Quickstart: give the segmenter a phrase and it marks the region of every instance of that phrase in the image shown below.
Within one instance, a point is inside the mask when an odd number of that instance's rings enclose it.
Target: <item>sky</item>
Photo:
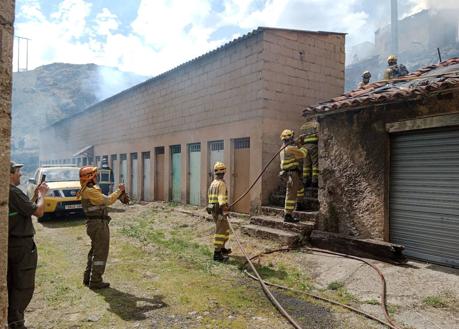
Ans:
[[[30,38],[28,45],[28,68],[32,69],[42,65],[58,62],[79,64],[90,63],[115,67],[122,71],[148,76],[155,76],[218,47],[261,26],[293,29],[331,31],[348,33],[346,40],[346,49],[365,41],[373,42],[375,29],[390,23],[390,0],[167,0],[16,0],[15,36]],[[429,7],[434,3],[448,3],[456,0],[399,0],[399,14],[400,18]],[[26,64],[26,42],[15,39],[14,72],[19,67],[24,70]]]

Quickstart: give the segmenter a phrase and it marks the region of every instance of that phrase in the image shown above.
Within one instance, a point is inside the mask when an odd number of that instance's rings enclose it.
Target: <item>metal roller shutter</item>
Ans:
[[[390,238],[392,242],[404,245],[406,255],[432,262],[455,267],[459,267],[459,128],[453,129],[432,129],[391,135],[391,146],[390,201]]]

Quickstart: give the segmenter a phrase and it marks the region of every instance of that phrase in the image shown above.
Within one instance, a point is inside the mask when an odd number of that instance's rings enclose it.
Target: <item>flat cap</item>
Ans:
[[[13,173],[14,173],[16,168],[21,168],[25,165],[19,163],[13,162],[15,161],[10,161],[10,172]]]

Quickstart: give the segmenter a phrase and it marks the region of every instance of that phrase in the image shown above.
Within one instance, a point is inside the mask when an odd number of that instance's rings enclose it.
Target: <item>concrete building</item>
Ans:
[[[319,182],[320,219],[319,224],[321,229],[358,237],[380,239],[404,245],[406,255],[437,263],[459,267],[459,93],[459,57],[421,69],[407,76],[405,81],[393,81],[389,84],[383,81],[372,83],[362,90],[357,90],[305,110],[303,115],[319,121],[319,166],[321,174]]]
[[[300,31],[270,28],[260,28],[182,65],[101,102],[71,117],[58,122],[41,132],[40,163],[63,163],[74,162],[80,165],[94,163],[106,156],[113,167],[117,182],[124,181],[134,198],[145,200],[163,200],[202,205],[207,203],[207,187],[212,178],[213,163],[223,161],[228,168],[226,177],[231,201],[245,190],[280,146],[279,133],[287,127],[298,129],[301,123],[301,112],[305,104],[312,104],[342,93],[344,84],[344,34],[340,33]],[[271,166],[261,182],[251,192],[249,196],[236,207],[238,211],[249,212],[267,201],[272,190],[277,187],[278,163]]]

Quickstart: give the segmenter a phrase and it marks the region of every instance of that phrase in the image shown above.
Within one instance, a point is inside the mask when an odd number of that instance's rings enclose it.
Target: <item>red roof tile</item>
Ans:
[[[420,99],[429,95],[430,93],[455,87],[459,87],[459,58],[452,58],[438,64],[427,66],[399,79],[378,81],[367,85],[363,88],[354,90],[325,102],[320,103],[314,106],[307,107],[303,112],[303,116],[307,116],[312,114],[340,110],[370,106],[376,104],[381,104],[411,99]]]

